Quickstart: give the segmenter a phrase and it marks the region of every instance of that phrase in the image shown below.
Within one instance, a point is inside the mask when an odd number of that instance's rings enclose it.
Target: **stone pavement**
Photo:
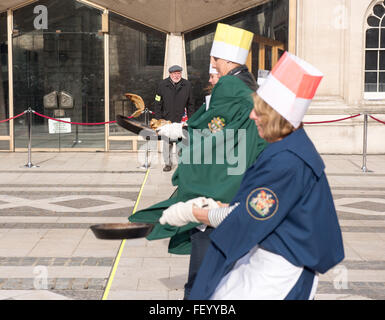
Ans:
[[[106,299],[181,299],[187,275],[189,257],[169,254],[167,250],[168,240],[148,241],[144,239],[126,240],[118,262],[114,277],[110,277],[121,241],[96,239],[88,227],[94,223],[113,222],[125,222],[132,211],[145,175],[145,170],[138,167],[137,155],[133,153],[34,153],[32,159],[40,168],[23,169],[27,157],[25,153],[0,153],[0,299],[85,299],[101,299],[104,293]],[[370,172],[365,174],[361,172],[361,157],[357,155],[324,155],[328,176],[343,232],[346,258],[339,266],[321,276],[316,299],[385,299],[385,155],[369,156],[367,165]],[[144,208],[169,197],[175,188],[171,184],[172,173],[163,173],[161,164],[152,163],[137,209]],[[108,278],[112,286],[105,292]]]

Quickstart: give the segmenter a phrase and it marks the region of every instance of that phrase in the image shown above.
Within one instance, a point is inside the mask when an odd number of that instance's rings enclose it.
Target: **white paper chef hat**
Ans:
[[[226,24],[218,23],[211,51],[210,56],[227,60],[237,63],[241,64],[245,64],[248,56],[254,34],[251,32],[235,27]]]
[[[285,52],[271,72],[266,80],[258,89],[257,94],[296,128],[299,127],[324,75],[317,69],[305,61],[292,54]]]

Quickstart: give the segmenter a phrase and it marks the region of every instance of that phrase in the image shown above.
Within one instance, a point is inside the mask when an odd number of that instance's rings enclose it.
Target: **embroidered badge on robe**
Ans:
[[[263,221],[272,218],[277,211],[279,202],[277,197],[274,192],[267,188],[259,188],[252,191],[247,198],[246,205],[247,211],[254,219]]]
[[[221,131],[225,126],[226,122],[224,118],[220,117],[216,117],[211,120],[211,121],[208,125],[209,128],[212,133],[215,133]]]

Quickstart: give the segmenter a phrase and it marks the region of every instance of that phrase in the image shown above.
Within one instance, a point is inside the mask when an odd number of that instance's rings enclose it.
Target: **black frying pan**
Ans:
[[[150,137],[155,137],[159,140],[161,140],[161,136],[158,136],[155,130],[154,130],[142,123],[138,121],[128,117],[121,115],[117,115],[116,118],[117,124],[123,128],[129,131],[138,135],[140,134],[142,137],[146,137],[147,140],[150,140]]]
[[[150,234],[154,226],[154,225],[150,224],[138,223],[110,223],[108,224],[104,224],[94,225],[90,227],[94,234],[98,239],[117,240],[128,239],[141,238],[145,237]]]

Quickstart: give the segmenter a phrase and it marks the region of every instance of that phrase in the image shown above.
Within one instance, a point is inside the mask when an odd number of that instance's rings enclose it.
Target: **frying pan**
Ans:
[[[97,239],[102,239],[117,240],[128,239],[141,238],[145,237],[150,234],[154,226],[154,225],[150,224],[138,223],[110,223],[104,224],[94,225],[90,227]]]
[[[140,134],[141,136],[146,137],[146,140],[150,140],[151,137],[157,137],[158,140],[161,140],[161,136],[158,136],[155,130],[154,130],[142,123],[136,120],[127,117],[122,115],[116,115],[116,120],[117,124],[125,129],[138,135]]]

